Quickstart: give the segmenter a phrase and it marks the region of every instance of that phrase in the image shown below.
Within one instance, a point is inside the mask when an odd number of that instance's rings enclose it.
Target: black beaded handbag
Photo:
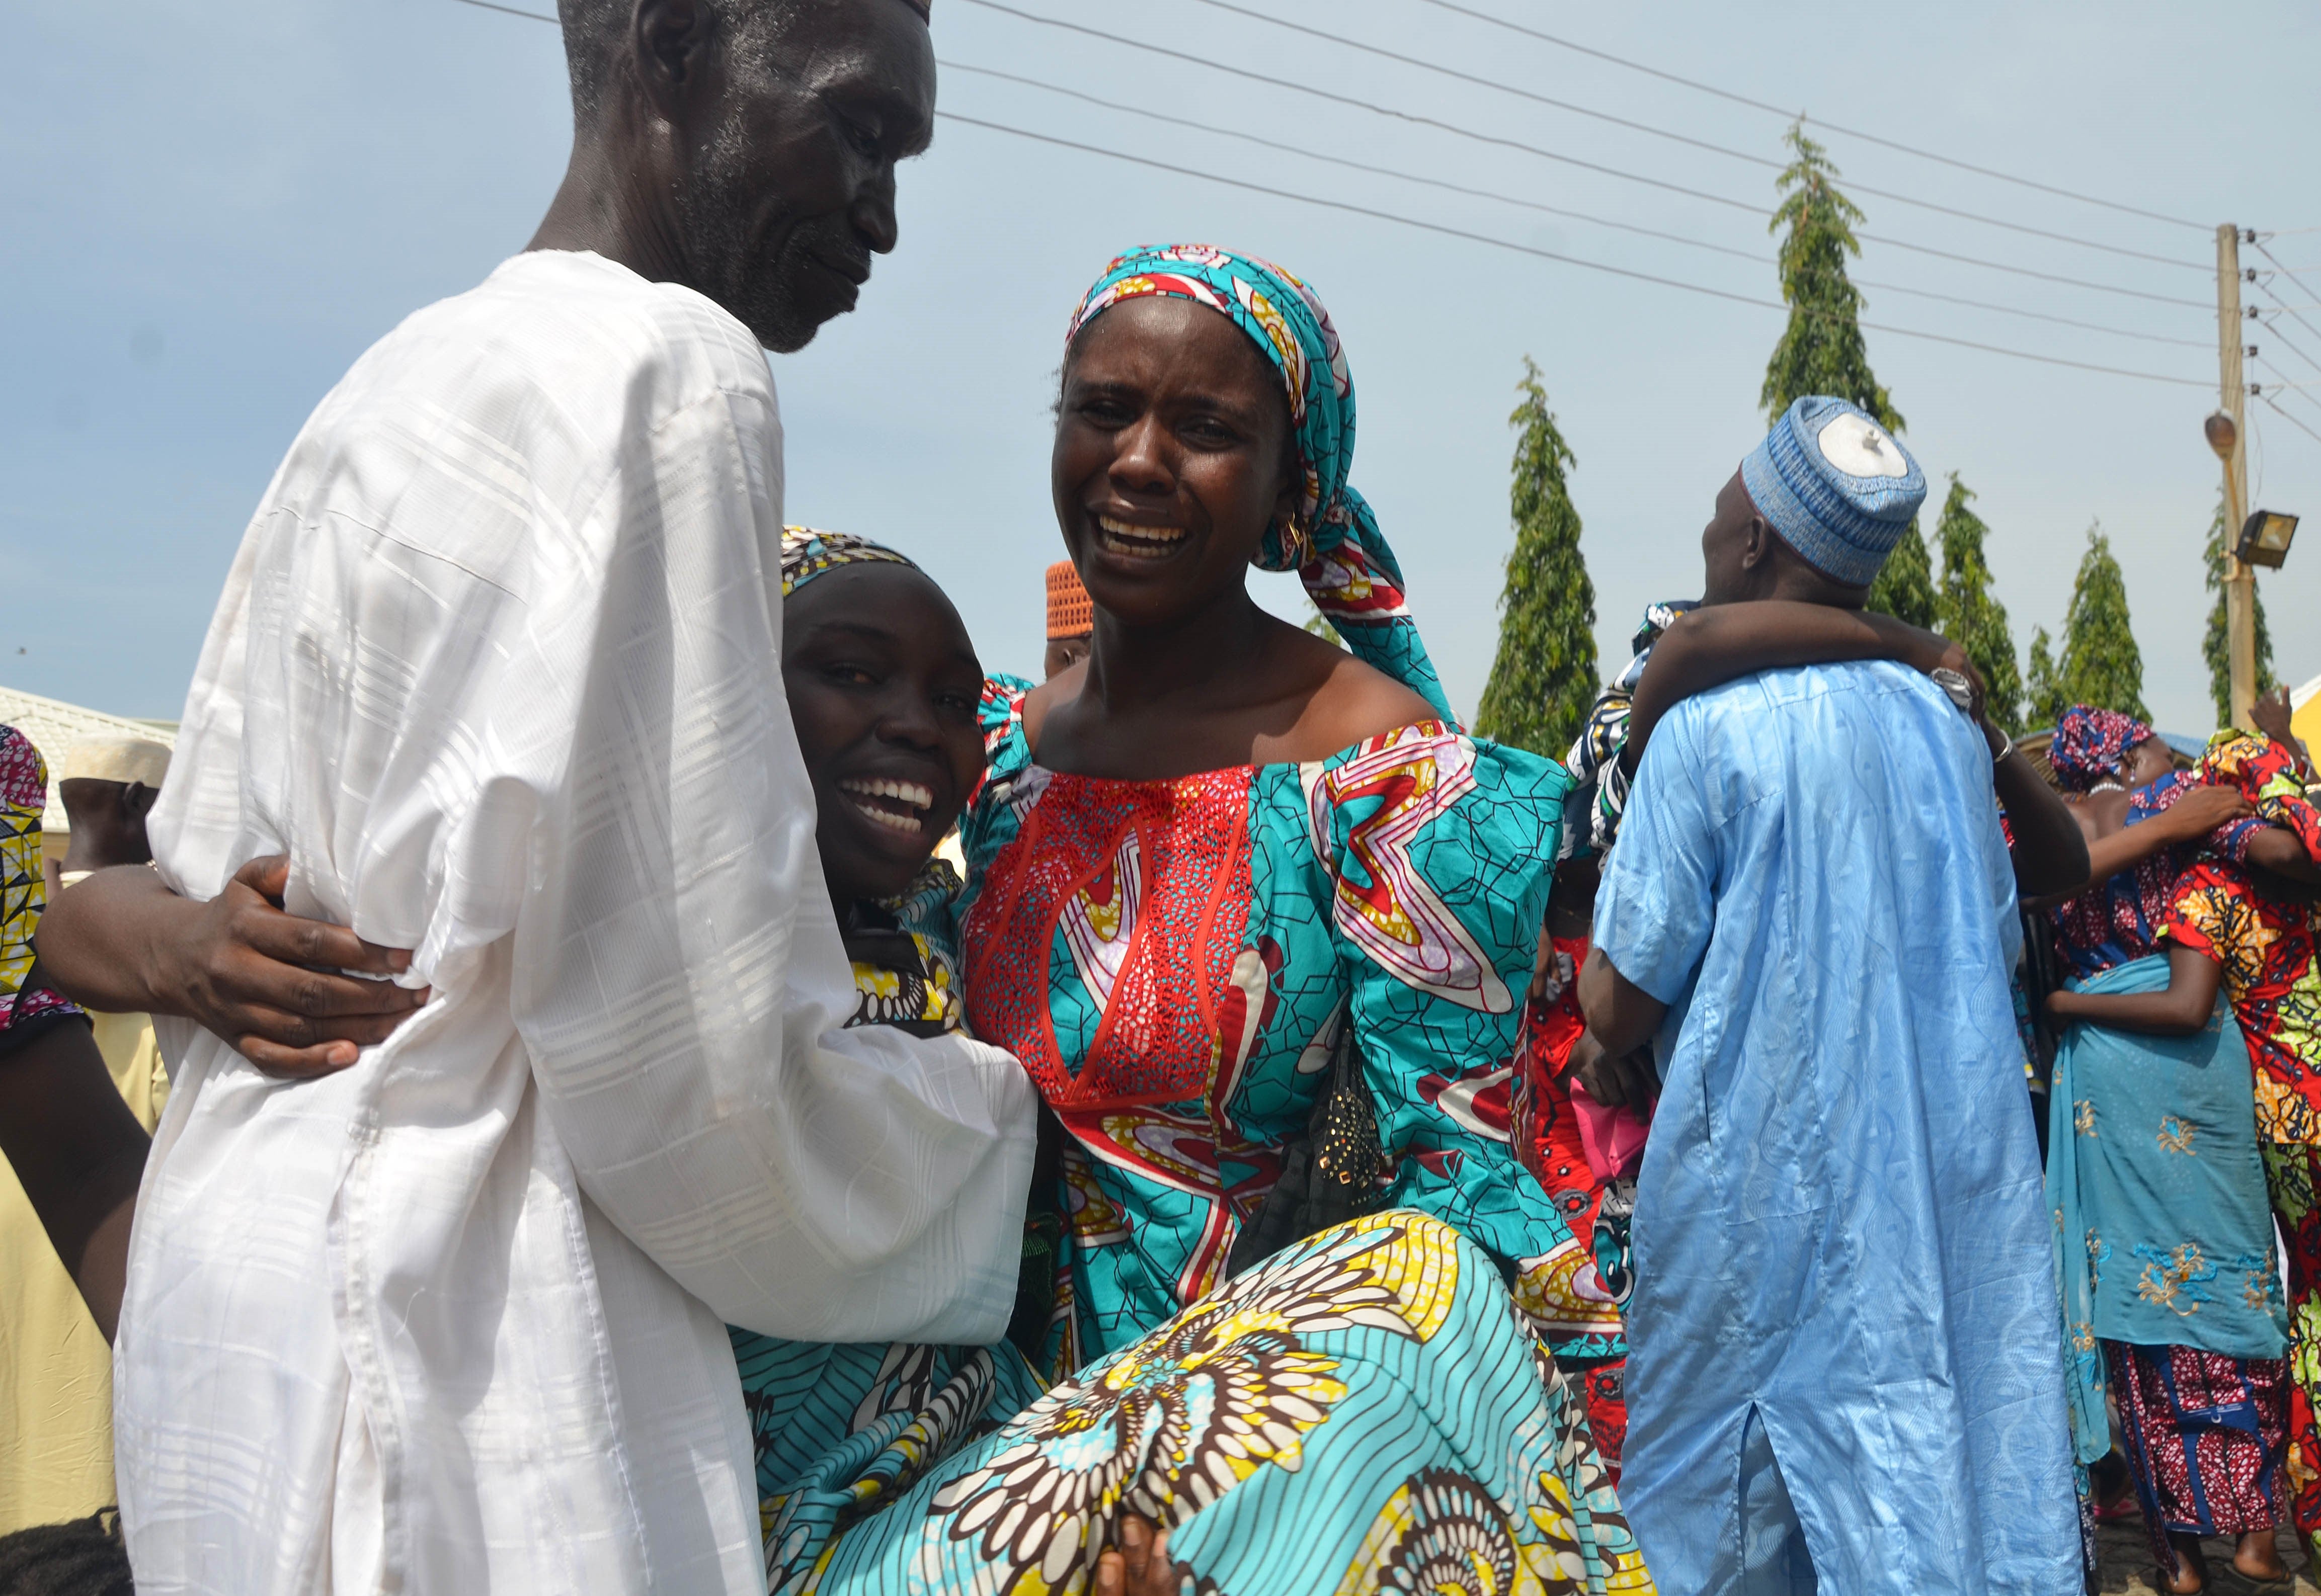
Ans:
[[[1282,1249],[1324,1229],[1379,1209],[1390,1165],[1379,1145],[1377,1113],[1363,1076],[1362,1057],[1349,1017],[1341,1014],[1325,1076],[1303,1135],[1284,1147],[1282,1174],[1238,1237],[1228,1256],[1227,1276],[1238,1275]]]

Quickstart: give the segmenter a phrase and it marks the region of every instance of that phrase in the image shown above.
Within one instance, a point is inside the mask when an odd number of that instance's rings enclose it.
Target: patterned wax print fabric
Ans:
[[[1027,1408],[1046,1389],[1018,1348],[1005,1340],[984,1348],[887,1343],[827,1344],[785,1340],[729,1325],[751,1436],[770,1590],[780,1596],[813,1588],[839,1534],[896,1501],[933,1465]],[[932,859],[902,896],[887,903],[851,905],[844,925],[860,1002],[848,1025],[890,1024],[926,1036],[960,1029],[957,952],[949,910],[959,879],[943,861]]]
[[[2049,761],[2060,784],[2068,792],[2083,793],[2093,790],[2100,783],[2116,778],[2127,754],[2154,735],[2149,725],[2120,712],[2082,704],[2071,706],[2062,716],[2049,746]]]
[[[1567,856],[1583,844],[1606,853],[1614,845],[1631,784],[1622,769],[1620,756],[1625,748],[1634,696],[1655,644],[1679,615],[1698,607],[1698,601],[1663,601],[1651,604],[1632,640],[1632,659],[1597,695],[1565,762],[1583,790],[1593,790],[1588,832],[1584,839],[1567,834],[1562,844]]]
[[[1501,1261],[1520,1306],[1558,1356],[1618,1330],[1618,1311],[1596,1283],[1593,1257],[1513,1151],[1511,1102],[1521,1009],[1549,890],[1566,774],[1554,763],[1427,721],[1384,733],[1314,764],[1241,766],[1164,781],[1107,780],[1051,771],[1033,762],[1021,727],[1022,683],[995,682],[986,691],[989,774],[963,825],[970,875],[961,907],[970,1028],[1020,1059],[1066,1132],[1062,1169],[1069,1223],[1044,1370],[1055,1377],[1132,1343],[1216,1286],[1237,1234],[1279,1177],[1285,1144],[1304,1134],[1339,1026],[1352,1024],[1393,1175],[1385,1202],[1439,1216]]]
[[[2107,1341],[2102,1347],[2119,1409],[2129,1462],[2153,1551],[2161,1567],[2173,1566],[2171,1532],[2226,1537],[2276,1526],[2286,1517],[2281,1474],[2288,1413],[2286,1363],[2280,1359],[2244,1360],[2180,1346],[2144,1347]]]
[[[0,1051],[20,1045],[56,1019],[81,1014],[81,1010],[45,985],[26,989],[35,960],[34,938],[45,903],[41,820],[49,781],[45,764],[37,748],[16,728],[0,725]]]
[[[780,569],[782,595],[787,598],[809,581],[835,568],[860,563],[893,563],[916,569],[915,562],[890,548],[861,537],[787,524],[782,530]]]
[[[1660,725],[1643,758],[1597,903],[1594,942],[1622,975],[1670,1008],[1655,1045],[1663,1081],[1636,1194],[1624,1503],[1657,1580],[1671,1590],[1716,1591],[1722,1548],[1784,1538],[1829,1590],[1856,1596],[2077,1591],[2079,1542],[2050,1235],[2007,992],[2020,928],[1983,740],[1931,680],[1888,661],[1770,670],[1686,700]]]
[[[2161,849],[2049,911],[2058,945],[2075,975],[2085,979],[2153,953],[2159,946],[2159,927],[2172,902],[2178,876],[2198,857],[2197,846],[2177,845]],[[2189,773],[2173,773],[2129,793],[2125,825],[2135,826],[2172,806],[2196,781]]]
[[[1552,938],[1549,965],[1526,997],[1515,1084],[1515,1143],[1519,1156],[1547,1192],[1575,1237],[1587,1242],[1597,1274],[1590,1290],[1600,1292],[1615,1310],[1626,1300],[1631,1283],[1629,1230],[1634,1188],[1634,1179],[1604,1180],[1594,1172],[1587,1156],[1563,1073],[1585,1022],[1577,1005],[1576,975],[1588,955],[1586,938]],[[1562,1347],[1558,1359],[1580,1384],[1597,1447],[1616,1486],[1627,1424],[1625,1388],[1625,1336],[1616,1328]]]
[[[994,1433],[934,1466],[901,1501],[840,1537],[807,1588],[829,1596],[912,1596],[937,1592],[1030,1596],[1088,1591],[1093,1562],[1125,1510],[1170,1527],[1169,1555],[1191,1568],[1188,1588],[1221,1596],[1365,1596],[1459,1591],[1543,1596],[1649,1592],[1653,1587],[1591,1445],[1577,1393],[1509,1307],[1495,1259],[1448,1225],[1423,1214],[1394,1209],[1315,1235],[1235,1277],[1191,1309],[1077,1373]]]
[[[2221,966],[2225,990],[2248,1040],[2256,1069],[2256,1120],[2261,1139],[2280,1143],[2321,1143],[2321,950],[2315,905],[2260,893],[2241,866],[2225,859],[2207,859],[2183,874],[2159,931],[2168,941],[2200,952]],[[2301,840],[2321,858],[2321,815],[2289,781],[2280,781],[2257,802]]]
[[[2110,1449],[2098,1339],[2153,1347],[2179,1345],[2243,1359],[2283,1356],[2288,1327],[2271,1218],[2254,1134],[2247,1049],[2227,1008],[2220,1002],[2204,1029],[2186,1038],[2144,1035],[2081,1021],[2069,1027],[2058,1047],[2052,1082],[2046,1183],[2067,1345],[2066,1383],[2077,1457],[2090,1464]],[[2154,954],[2074,984],[2092,995],[2165,991],[2170,961]]]
[[[2321,1414],[2321,1145],[2265,1142],[2262,1148],[2272,1207],[2285,1246],[2291,1329],[2288,1477],[2292,1520],[2310,1555],[2321,1560],[2321,1426],[2316,1426],[2316,1414]]]
[[[1335,328],[1312,287],[1277,265],[1207,244],[1140,247],[1111,260],[1077,308],[1066,334],[1067,351],[1082,329],[1117,304],[1152,296],[1183,298],[1225,315],[1252,340],[1282,378],[1305,480],[1301,506],[1292,519],[1269,527],[1254,562],[1268,571],[1296,569],[1313,603],[1354,655],[1424,696],[1446,722],[1452,714],[1406,599],[1402,573],[1369,504],[1349,482],[1356,434],[1356,402],[1351,370]]]

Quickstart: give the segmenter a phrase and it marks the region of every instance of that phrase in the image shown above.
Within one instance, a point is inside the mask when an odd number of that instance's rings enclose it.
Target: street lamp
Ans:
[[[2235,552],[2238,560],[2279,570],[2284,562],[2299,520],[2297,516],[2260,510],[2250,515],[2241,530]]]
[[[2226,350],[2225,405],[2210,413],[2202,424],[2206,439],[2224,467],[2226,529],[2240,523],[2240,540],[2225,549],[2221,575],[2226,622],[2225,634],[2230,722],[2247,727],[2255,695],[2254,587],[2253,572],[2243,553],[2249,548],[2249,529],[2262,520],[2262,516],[2242,521],[2246,513],[2246,484],[2239,415],[2239,344],[2235,340]],[[2234,338],[2237,340],[2237,283],[2231,285]],[[2225,314],[2225,305],[2220,299],[2220,316]]]
[[[2226,411],[2219,409],[2209,415],[2204,422],[2204,432],[2212,449],[2221,460],[2229,461],[2237,442],[2238,426],[2235,418]]]

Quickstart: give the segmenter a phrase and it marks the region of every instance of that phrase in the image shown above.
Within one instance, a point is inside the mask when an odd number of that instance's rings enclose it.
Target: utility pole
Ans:
[[[2221,413],[2230,419],[2230,448],[2222,447],[2221,426],[2211,430],[2211,441],[2223,461],[2225,512],[2223,583],[2226,611],[2231,719],[2235,725],[2250,730],[2255,693],[2253,572],[2235,553],[2241,529],[2248,515],[2244,374],[2244,327],[2239,258],[2240,229],[2227,223],[2217,229],[2217,295],[2219,337]]]

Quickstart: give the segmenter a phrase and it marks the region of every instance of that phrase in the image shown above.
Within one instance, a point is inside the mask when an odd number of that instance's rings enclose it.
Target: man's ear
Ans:
[[[121,805],[124,817],[134,823],[141,825],[158,800],[159,790],[141,782],[128,784],[122,796]]]
[[[1752,514],[1746,530],[1741,564],[1744,570],[1753,570],[1771,557],[1772,536],[1769,526],[1761,515]]]
[[[708,0],[636,0],[630,34],[637,79],[656,113],[666,122],[679,122],[686,98],[698,89],[717,19]]]

